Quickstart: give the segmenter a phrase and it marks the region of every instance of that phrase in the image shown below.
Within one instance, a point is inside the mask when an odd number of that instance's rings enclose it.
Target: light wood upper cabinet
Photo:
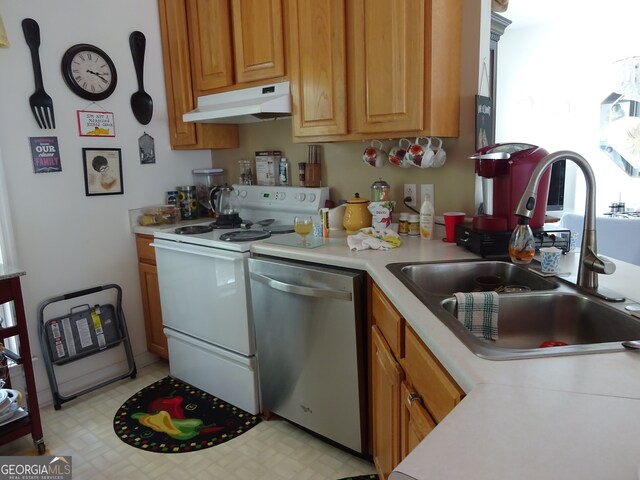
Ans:
[[[203,124],[186,123],[181,120],[183,114],[194,109],[197,101],[192,73],[192,58],[189,41],[190,31],[187,11],[187,0],[158,0],[167,104],[170,142],[173,149],[190,149],[235,148],[239,146],[237,125]]]
[[[347,122],[346,35],[345,0],[292,0],[290,8],[291,57],[290,68],[291,86],[293,102],[293,124],[294,136],[334,135],[347,135]]]
[[[231,17],[229,0],[189,0],[188,5],[189,24],[190,28],[189,37],[189,42],[193,58],[192,64],[194,79],[194,86],[197,94],[211,90],[232,85],[234,81],[234,65],[232,53]]]
[[[291,0],[290,38],[294,141],[339,141],[419,135],[449,137],[457,136],[459,131],[459,102],[462,6],[460,0],[317,0],[313,2]]]
[[[282,0],[232,0],[232,13],[236,83],[244,83],[278,77],[285,75],[285,57]]]
[[[356,131],[362,133],[378,133],[392,131],[423,130],[424,81],[425,49],[425,0],[353,0],[354,10],[352,18],[354,37],[354,86]]]

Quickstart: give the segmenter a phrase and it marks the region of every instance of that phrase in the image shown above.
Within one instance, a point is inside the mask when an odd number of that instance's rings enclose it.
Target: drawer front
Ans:
[[[153,236],[137,234],[136,237],[136,242],[137,252],[139,260],[147,263],[156,264],[155,249],[150,245],[153,240]]]
[[[407,326],[405,330],[405,352],[404,365],[405,371],[414,389],[422,399],[426,407],[438,424],[463,398],[463,392],[411,328]]]
[[[404,320],[382,292],[377,285],[372,284],[372,314],[374,322],[382,333],[389,345],[396,358],[402,358],[402,336]]]

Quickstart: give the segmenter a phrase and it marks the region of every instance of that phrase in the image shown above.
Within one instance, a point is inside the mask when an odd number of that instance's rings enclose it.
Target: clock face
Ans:
[[[62,71],[65,81],[71,90],[82,98],[95,101],[104,99],[110,96],[115,89],[117,81],[117,75],[114,63],[105,52],[94,46],[86,44],[80,44],[72,47],[63,55],[62,66]]]

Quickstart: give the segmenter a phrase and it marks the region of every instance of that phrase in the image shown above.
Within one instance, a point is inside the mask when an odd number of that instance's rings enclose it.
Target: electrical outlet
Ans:
[[[417,199],[416,194],[417,196],[416,184],[404,184],[404,195],[403,199],[411,196],[411,200],[406,202],[408,206],[416,207],[417,203]]]
[[[434,188],[434,184],[421,184],[420,187],[420,203],[421,205],[423,200],[424,201],[425,194],[429,194],[431,199],[431,203],[435,206]]]

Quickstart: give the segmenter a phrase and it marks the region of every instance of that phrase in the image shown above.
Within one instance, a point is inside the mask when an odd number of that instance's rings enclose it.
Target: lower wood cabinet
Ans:
[[[381,479],[386,479],[399,462],[412,451],[463,398],[464,393],[445,369],[376,285],[372,283],[371,296],[371,358],[372,452],[375,466]]]
[[[162,313],[161,309],[160,296],[155,255],[155,250],[150,244],[153,240],[153,236],[136,234],[136,242],[138,257],[138,266],[143,307],[143,311],[148,351],[153,353],[165,359],[168,359],[168,350],[167,339],[163,332]]]
[[[382,336],[378,327],[374,325],[372,329],[372,364],[371,368],[372,382],[372,416],[373,426],[372,433],[373,461],[380,476],[386,479],[392,470],[400,461],[400,387],[404,376],[404,372],[394,357],[388,345]]]

